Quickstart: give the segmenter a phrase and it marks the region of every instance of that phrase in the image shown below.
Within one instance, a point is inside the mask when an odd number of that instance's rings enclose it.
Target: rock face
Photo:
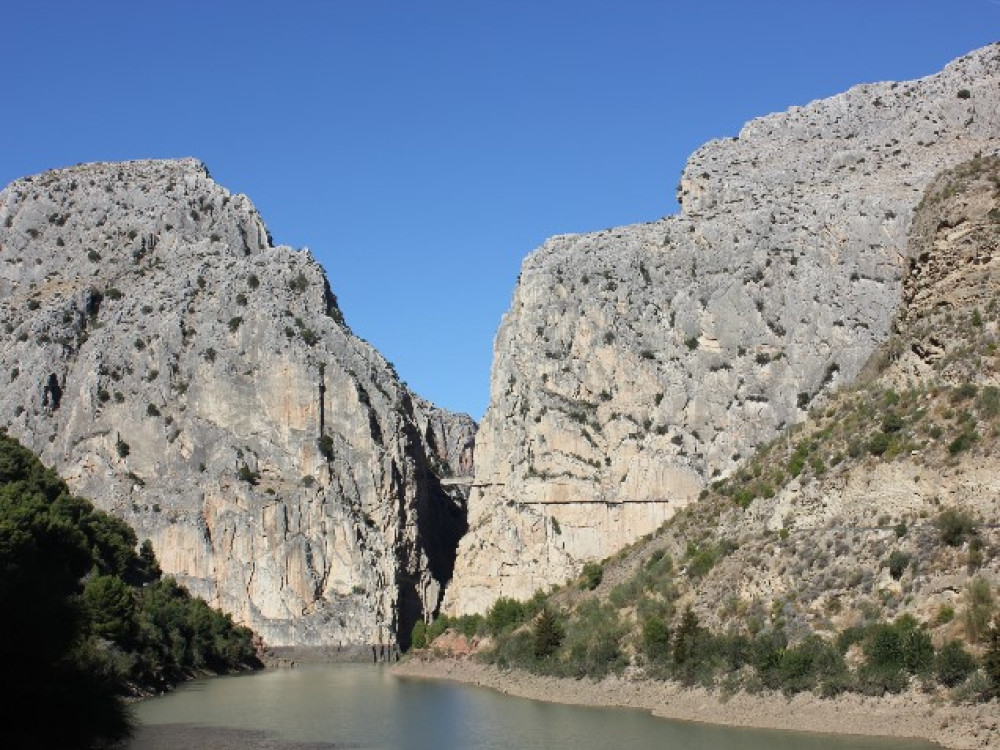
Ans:
[[[997,386],[997,373],[985,365],[983,358],[966,356],[981,343],[969,341],[969,333],[984,328],[995,337],[997,324],[985,320],[996,312],[996,295],[1000,285],[1000,176],[1000,157],[978,157],[945,172],[932,182],[918,208],[911,231],[908,268],[903,287],[902,305],[893,330],[897,335],[885,356],[888,370],[882,377],[900,387],[914,380],[932,380],[953,385],[971,382]]]
[[[0,423],[59,471],[76,491],[129,522],[153,544],[165,572],[259,632],[269,644],[334,647],[406,640],[415,619],[435,611],[452,572],[456,542],[465,529],[464,497],[445,494],[438,477],[469,469],[475,425],[469,418],[445,412],[409,393],[387,361],[346,327],[322,269],[307,253],[274,246],[249,200],[222,189],[195,160],[85,165],[19,180],[0,193],[0,365],[5,383],[0,402]]]
[[[982,634],[973,633],[966,615],[953,622],[940,611],[969,612],[973,579],[980,578],[994,591],[1000,582],[1000,467],[994,446],[1000,420],[1000,312],[997,305],[1000,276],[1000,157],[975,158],[937,176],[916,208],[909,233],[908,266],[902,285],[902,300],[889,337],[856,387],[831,396],[822,409],[814,409],[791,440],[813,450],[801,473],[738,509],[730,497],[720,498],[722,509],[713,521],[707,514],[700,518],[704,539],[730,539],[733,552],[693,587],[688,599],[703,620],[720,630],[734,625],[737,613],[719,603],[740,602],[744,621],[750,608],[765,612],[785,605],[791,631],[834,633],[863,619],[865,609],[889,620],[906,613],[927,624],[937,643],[959,636],[975,648]],[[787,462],[784,450],[761,451],[728,481],[735,490],[769,480],[768,464]],[[947,540],[941,520],[956,511],[975,521],[975,530]],[[695,531],[664,535],[676,560],[686,561],[684,546]],[[884,453],[872,442],[880,433],[889,437]],[[893,571],[893,555],[902,565]]]
[[[805,410],[831,387],[853,379],[889,333],[907,269],[906,240],[914,210],[934,174],[980,153],[992,153],[1000,144],[1000,47],[993,45],[954,62],[939,74],[913,82],[863,85],[835,97],[749,122],[737,138],[708,143],[690,158],[677,189],[682,212],[657,222],[552,239],[524,261],[512,305],[496,338],[489,408],[477,438],[476,481],[469,503],[469,532],[464,538],[445,607],[455,614],[482,610],[500,595],[523,597],[575,574],[582,561],[601,558],[652,530],[696,498],[710,479],[728,474],[744,455],[805,415]]]

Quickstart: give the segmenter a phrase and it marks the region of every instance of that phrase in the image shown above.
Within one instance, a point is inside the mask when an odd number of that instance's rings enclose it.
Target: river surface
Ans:
[[[658,748],[673,750],[932,750],[938,746],[921,742],[737,729],[659,719],[640,711],[558,705],[507,696],[488,689],[454,683],[395,677],[384,667],[368,665],[312,665],[291,669],[276,669],[250,675],[211,678],[189,682],[170,694],[141,702],[135,706],[139,727],[132,750],[196,749],[201,750],[328,750],[332,748],[361,748],[378,750],[639,750]]]

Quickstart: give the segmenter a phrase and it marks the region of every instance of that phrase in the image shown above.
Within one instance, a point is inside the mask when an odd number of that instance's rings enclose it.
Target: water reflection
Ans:
[[[386,750],[615,750],[900,750],[933,750],[930,743],[737,729],[657,719],[642,711],[589,708],[544,703],[502,695],[490,690],[450,683],[393,677],[386,668],[363,665],[324,665],[197,681],[181,687],[175,693],[138,704],[137,714],[142,726],[132,746],[133,750],[160,750],[195,747],[210,750],[328,750],[332,748],[367,748]]]

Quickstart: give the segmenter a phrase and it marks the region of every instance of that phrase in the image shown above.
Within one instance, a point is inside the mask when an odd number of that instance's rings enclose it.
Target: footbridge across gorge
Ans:
[[[607,499],[578,499],[561,501],[531,500],[514,501],[521,505],[594,505],[617,506],[629,504],[654,505],[665,504],[676,504],[678,500],[662,498],[640,499],[606,500]],[[471,488],[501,487],[505,486],[505,482],[477,482],[473,476],[462,476],[460,477],[450,477],[441,479],[441,486],[458,486]],[[555,482],[551,484],[566,485],[570,484],[565,482]]]

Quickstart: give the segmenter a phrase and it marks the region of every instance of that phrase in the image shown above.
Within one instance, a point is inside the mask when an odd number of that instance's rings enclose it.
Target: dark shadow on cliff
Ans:
[[[437,615],[447,586],[453,575],[459,542],[468,529],[466,497],[459,488],[444,488],[440,477],[430,468],[440,462],[431,460],[424,448],[425,443],[416,428],[412,402],[407,395],[402,405],[409,418],[405,423],[404,433],[415,468],[414,482],[417,489],[417,502],[414,509],[417,532],[417,549],[398,549],[397,581],[399,596],[397,607],[397,638],[400,648],[405,651],[410,647],[411,634],[415,623],[429,615]],[[425,613],[420,590],[421,584],[413,563],[418,560],[421,552],[426,555],[429,572],[441,587],[430,611]],[[405,508],[400,508],[405,519]]]

